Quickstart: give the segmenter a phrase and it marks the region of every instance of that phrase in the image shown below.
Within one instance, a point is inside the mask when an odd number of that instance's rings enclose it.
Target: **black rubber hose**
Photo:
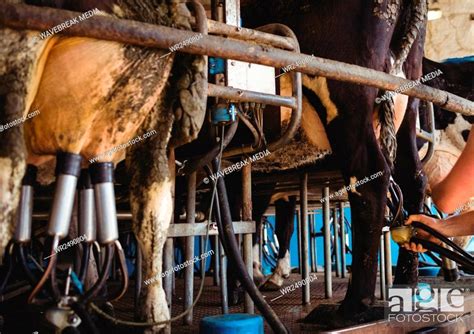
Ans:
[[[193,172],[207,165],[213,161],[218,155],[221,150],[221,146],[225,149],[233,138],[237,130],[239,124],[238,119],[230,125],[228,130],[227,130],[225,135],[223,144],[220,142],[216,143],[214,147],[207,153],[203,156],[192,160],[190,163],[186,164],[183,168],[179,173],[179,175],[188,175]]]
[[[84,243],[83,246],[83,254],[82,258],[80,271],[79,276],[80,281],[84,284],[89,264],[90,258],[91,249],[92,245],[88,243]]]
[[[114,253],[115,247],[114,242],[106,245],[106,249],[105,262],[98,280],[92,288],[85,293],[81,301],[82,303],[87,303],[99,293],[106,283],[110,270],[112,266],[112,262],[114,258]]]
[[[18,251],[20,262],[22,266],[24,272],[31,286],[34,287],[36,284],[38,280],[28,266],[28,263],[26,253],[26,245],[24,244],[20,244],[18,248]]]
[[[217,179],[217,191],[222,222],[222,228],[219,232],[225,240],[228,250],[227,256],[233,265],[237,273],[239,280],[252,299],[258,309],[275,333],[280,334],[286,334],[290,332],[284,325],[271,307],[267,303],[249,275],[242,259],[233,228],[231,216],[224,179],[221,177]],[[219,171],[219,166],[218,159],[214,159],[213,164],[215,170]]]
[[[83,326],[87,329],[87,333],[96,334],[100,334],[99,330],[96,327],[89,314],[82,303],[74,303],[70,306],[76,314],[83,320]]]
[[[450,259],[463,266],[464,271],[471,274],[474,274],[474,261],[471,260],[460,254],[447,249],[437,244],[427,240],[414,237],[410,241],[417,244],[421,244],[424,248],[429,249],[438,253],[441,255],[446,257]]]
[[[4,272],[3,277],[0,283],[0,296],[2,295],[10,277],[13,269],[14,253],[14,249],[15,245],[11,240],[6,247],[7,252],[5,252],[4,263],[5,263],[3,267],[5,268]]]
[[[415,221],[412,224],[413,227],[421,229],[427,232],[433,236],[437,238],[443,242],[447,245],[451,247],[465,257],[471,261],[474,261],[474,257],[465,251],[459,246],[448,238],[439,232],[432,228],[420,222]]]

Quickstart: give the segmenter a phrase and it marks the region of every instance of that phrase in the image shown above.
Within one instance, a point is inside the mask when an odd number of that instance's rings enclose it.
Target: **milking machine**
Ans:
[[[392,238],[397,244],[402,245],[406,243],[411,243],[420,244],[426,249],[438,253],[444,257],[459,264],[466,273],[474,274],[474,257],[453,242],[452,240],[441,233],[420,222],[414,222],[410,225],[404,225],[404,222],[409,216],[403,208],[403,197],[400,188],[391,178],[389,187],[390,197],[388,200],[388,206],[394,215],[390,229]],[[418,230],[423,230],[439,241],[437,242],[431,241],[426,239],[417,237]]]
[[[29,248],[31,240],[32,230],[32,222],[33,200],[34,184],[36,180],[37,168],[32,165],[28,165],[22,183],[20,199],[17,215],[17,222],[15,232],[12,240],[8,243],[4,260],[5,269],[0,282],[0,295],[3,300],[3,294],[17,262],[21,265],[22,270],[30,285],[35,285],[37,280],[35,275],[29,267],[28,262],[28,258],[30,254]]]
[[[113,178],[114,168],[113,163],[108,162],[92,164],[88,169],[81,170],[81,155],[60,152],[57,156],[56,173],[56,185],[47,229],[49,253],[45,259],[47,263],[42,276],[38,279],[28,266],[28,245],[31,239],[32,230],[33,188],[36,178],[36,167],[28,165],[22,186],[17,225],[14,236],[8,245],[5,259],[6,267],[0,286],[0,294],[4,289],[12,272],[14,260],[18,259],[25,275],[33,288],[27,302],[45,310],[44,315],[49,327],[53,327],[56,333],[66,331],[77,332],[77,327],[82,324],[87,332],[99,333],[85,308],[93,300],[98,298],[103,302],[117,300],[123,296],[128,286],[128,274],[124,252],[118,240],[118,229]],[[75,266],[81,268],[76,274],[69,265],[66,275],[58,272],[58,256],[63,247],[58,247],[61,241],[68,236],[77,187],[79,194],[79,222],[78,230],[82,244],[82,257],[80,263]],[[103,263],[98,273],[98,280],[89,288],[85,288],[90,258],[97,240],[105,252]],[[105,286],[110,273],[113,261],[117,261],[121,276],[121,284],[119,289],[112,293],[105,293]],[[97,267],[101,265],[96,255]]]

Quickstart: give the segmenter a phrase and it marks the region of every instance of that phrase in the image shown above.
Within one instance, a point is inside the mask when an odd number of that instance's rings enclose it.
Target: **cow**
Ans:
[[[404,201],[405,208],[411,213],[420,212],[422,208],[426,182],[416,146],[416,119],[419,99],[397,96],[395,103],[401,112],[393,116],[393,109],[386,103],[375,103],[386,94],[374,88],[354,85],[309,75],[303,75],[303,90],[304,94],[302,128],[292,143],[254,164],[256,170],[271,171],[294,169],[314,162],[331,152],[346,184],[350,185],[378,172],[382,172],[382,176],[371,182],[366,183],[349,192],[353,230],[353,265],[347,293],[338,311],[329,321],[333,326],[359,322],[370,309],[374,296],[377,268],[377,255],[384,216],[389,179],[392,173],[405,194]],[[404,1],[392,0],[308,1],[298,0],[288,1],[250,0],[241,2],[243,24],[250,27],[275,22],[289,26],[297,36],[303,53],[345,62],[395,74],[414,80],[422,76],[421,64],[425,31],[427,6],[426,1]],[[417,282],[418,256],[402,249],[399,256],[395,284],[413,284]],[[328,143],[320,142],[325,135]],[[281,119],[285,125],[285,114]]]
[[[0,165],[0,256],[12,234],[14,218],[19,199],[20,183],[27,163],[40,167],[54,159],[57,152],[66,152],[83,156],[83,168],[96,161],[117,163],[125,158],[131,179],[130,198],[134,232],[143,252],[143,277],[149,278],[160,277],[162,269],[162,250],[172,213],[172,191],[174,179],[174,167],[173,148],[194,139],[204,121],[207,95],[207,59],[202,56],[168,54],[167,50],[137,47],[116,42],[80,37],[64,37],[52,30],[48,33],[25,30],[15,30],[2,27],[0,31],[0,124],[8,124],[38,110],[36,114],[23,123],[1,131]],[[86,0],[27,0],[26,4],[85,12],[92,11],[96,15],[104,15],[191,30],[191,14],[185,4],[163,0],[108,0],[104,1]],[[170,319],[161,280],[142,288],[139,314],[142,320],[156,322]],[[101,154],[153,129],[156,134],[124,150],[115,151],[104,158]],[[160,331],[161,325],[148,328],[152,332]],[[68,29],[67,23],[59,29]]]
[[[464,116],[447,111],[438,106],[434,106],[435,144],[433,156],[424,166],[424,171],[427,177],[429,188],[433,187],[443,179],[451,169],[464,148],[473,122],[472,117]],[[277,265],[270,277],[265,280],[262,289],[267,290],[277,290],[282,287],[284,280],[289,274],[291,270],[288,251],[290,246],[289,242],[294,228],[293,220],[295,212],[295,204],[286,193],[273,195],[271,201],[275,206],[276,225],[275,230],[280,246],[277,258]],[[423,76],[440,70],[444,74],[426,82],[429,86],[447,91],[470,100],[474,99],[474,86],[473,81],[474,61],[462,58],[455,63],[438,63],[423,57]],[[256,208],[253,219],[259,224],[269,203],[268,196],[255,196],[253,200]],[[425,103],[419,109],[421,129],[428,130],[427,121],[428,113]],[[259,283],[263,281],[259,258],[254,259],[254,277],[258,278]],[[471,237],[456,237],[455,242],[462,247],[466,247]],[[426,153],[422,147],[424,140],[416,139],[422,157]],[[467,205],[463,209],[468,210],[471,208]]]

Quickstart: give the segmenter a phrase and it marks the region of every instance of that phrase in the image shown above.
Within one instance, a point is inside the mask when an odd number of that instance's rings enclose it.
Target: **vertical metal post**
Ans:
[[[336,277],[340,277],[341,276],[340,269],[340,256],[339,243],[338,222],[338,217],[337,212],[338,210],[336,204],[335,207],[332,211],[333,213],[333,224],[334,232],[333,230],[334,240],[334,247],[335,261],[335,265]]]
[[[344,208],[344,203],[340,201],[339,205],[340,211],[340,230],[341,236],[340,234],[341,240],[341,277],[344,278],[346,277],[346,239],[345,237],[346,233],[345,229]]]
[[[301,238],[301,210],[297,210],[296,215],[297,213],[296,221],[297,219],[297,229],[298,249],[298,271],[301,276],[302,274],[302,258],[301,256],[302,252],[301,243],[302,245]]]
[[[220,265],[220,277],[221,285],[220,284],[221,291],[221,301],[222,313],[225,314],[229,314],[228,301],[227,278],[227,264],[226,255],[223,247],[220,243],[220,241],[217,245],[218,249],[219,247],[220,259],[219,257]]]
[[[323,190],[323,197],[324,201],[323,204],[323,208],[324,242],[324,259],[325,293],[325,298],[332,298],[332,276],[331,269],[332,271],[331,252],[331,246],[330,223],[330,213],[329,190],[330,190],[329,186],[325,186]]]
[[[251,177],[251,165],[247,163],[242,169],[242,215],[244,221],[252,221],[252,200]],[[248,273],[251,278],[253,277],[253,268],[252,245],[252,235],[247,233],[244,237],[243,247],[244,261],[246,265]],[[244,307],[244,312],[251,314],[255,313],[254,312],[254,305],[252,300],[246,292],[245,296]]]
[[[163,270],[165,271],[171,269],[173,266],[173,238],[167,238],[164,248],[163,255]],[[163,278],[163,284],[167,302],[170,314],[171,314],[172,302],[172,278],[173,280],[171,273]]]
[[[196,191],[196,172],[192,172],[188,177],[187,188],[186,217],[186,224],[194,224],[195,220]],[[184,296],[184,309],[186,310],[192,306],[193,302],[193,294],[194,288],[193,284],[194,280],[194,265],[187,265],[184,270],[184,283],[185,287]],[[184,260],[191,262],[194,257],[194,236],[188,236],[185,240]],[[193,317],[193,310],[191,309],[185,316],[183,320],[185,325],[192,325]]]
[[[315,226],[315,220],[316,222],[315,216],[315,212],[316,211],[312,210],[309,216],[310,237],[310,241],[311,265],[311,272],[317,272],[317,249],[315,234],[316,229]]]
[[[215,253],[213,257],[214,259],[213,278],[213,282],[214,286],[220,286],[220,253],[219,240],[217,234],[216,236],[212,236],[213,243],[215,251]]]
[[[392,269],[391,248],[391,240],[390,231],[388,227],[384,227],[383,231],[384,241],[384,246],[385,268],[385,279],[387,288],[388,288],[392,287],[393,283]]]
[[[387,293],[386,286],[386,279],[385,275],[386,271],[385,266],[386,268],[385,259],[385,249],[384,242],[385,244],[384,235],[383,232],[380,238],[380,271],[379,269],[380,275],[380,292],[381,300],[386,300],[386,291]]]
[[[200,253],[201,254],[203,254],[207,252],[207,245],[205,242],[205,238],[204,236],[200,236],[199,239],[200,247],[199,245]],[[206,275],[206,268],[203,269],[205,270],[200,270],[200,276],[202,280],[204,280]],[[203,261],[199,263],[200,266],[203,265]]]
[[[172,268],[174,264],[174,249],[173,245],[174,243],[172,238],[167,238],[164,245],[163,250],[163,265],[162,270],[166,271]],[[162,282],[169,310],[169,314],[172,314],[172,305],[173,283],[173,278],[174,270],[171,275],[167,275],[163,278]],[[175,201],[175,182],[174,182],[176,173],[175,166],[175,154],[174,149],[171,149],[169,153],[168,162],[171,178],[173,181],[172,188],[172,203],[176,202]],[[171,334],[171,323],[167,324],[163,329],[164,334]],[[174,214],[171,219],[170,224],[174,224]],[[174,204],[171,211],[174,212]]]
[[[307,305],[310,304],[309,265],[308,257],[309,253],[308,230],[308,203],[307,199],[308,195],[307,189],[308,179],[308,173],[301,174],[300,183],[300,198],[301,232],[301,254],[302,280],[306,280],[306,284],[303,285],[302,300],[303,305]]]

